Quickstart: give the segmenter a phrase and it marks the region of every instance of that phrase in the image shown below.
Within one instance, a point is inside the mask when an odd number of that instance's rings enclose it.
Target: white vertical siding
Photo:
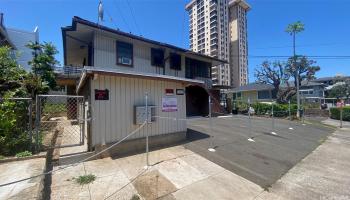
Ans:
[[[134,71],[150,73],[157,73],[157,68],[151,65],[151,48],[159,48],[159,47],[128,38],[122,38],[119,36],[115,36],[115,38],[105,36],[100,33],[96,33],[94,40],[94,66],[99,67],[106,68],[110,68],[122,70]],[[128,42],[133,44],[134,59],[134,63],[133,67],[117,65],[116,58],[116,41],[121,41]],[[165,67],[165,75],[168,75],[180,77],[185,77],[185,57],[186,56],[182,55],[181,71],[170,69],[169,58],[166,62]],[[168,58],[170,51],[170,49],[166,49],[164,57]],[[158,73],[163,74],[163,69],[158,68]]]
[[[177,98],[178,104],[178,112],[162,112],[161,107],[162,98],[166,97],[165,92],[166,88],[175,89],[184,89],[184,85],[179,82],[168,81],[114,76],[98,75],[97,78],[91,81],[91,93],[93,98],[91,103],[93,115],[92,126],[92,145],[102,144],[115,142],[121,139],[137,128],[139,126],[134,124],[134,106],[144,106],[145,94],[147,91],[149,98],[148,104],[156,106],[156,115],[167,117],[182,119],[186,119],[186,114],[185,95],[173,95]],[[155,122],[142,129],[130,139],[140,138],[145,137],[147,133],[150,135],[158,135],[176,132],[186,131],[186,120],[181,120],[161,119],[157,118]],[[94,89],[109,89],[109,100],[102,100],[96,101],[94,98]]]

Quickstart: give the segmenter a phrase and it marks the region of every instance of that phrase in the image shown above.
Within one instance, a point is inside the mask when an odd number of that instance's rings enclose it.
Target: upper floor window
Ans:
[[[170,69],[181,70],[181,55],[175,53],[171,53],[170,56]]]
[[[116,45],[117,59],[117,63],[118,65],[133,66],[133,45],[129,43],[118,41],[117,41]]]
[[[151,48],[151,65],[154,66],[160,67],[164,67],[164,50],[160,49]]]

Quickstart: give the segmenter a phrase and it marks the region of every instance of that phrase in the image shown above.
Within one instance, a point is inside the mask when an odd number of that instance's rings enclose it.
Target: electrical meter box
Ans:
[[[146,106],[136,106],[135,105],[134,124],[139,124],[137,125],[143,124],[146,120],[148,114],[148,123],[151,123],[155,121],[155,106],[148,106],[148,111],[146,115]]]

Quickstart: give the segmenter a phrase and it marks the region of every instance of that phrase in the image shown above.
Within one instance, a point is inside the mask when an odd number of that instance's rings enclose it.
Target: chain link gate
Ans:
[[[83,145],[86,132],[86,127],[85,104],[83,96],[61,95],[38,95],[36,101],[36,141],[41,141],[41,146],[44,148],[57,148]]]

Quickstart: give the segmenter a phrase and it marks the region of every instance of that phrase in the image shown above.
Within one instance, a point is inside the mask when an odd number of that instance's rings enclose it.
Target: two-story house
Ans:
[[[186,131],[186,116],[193,115],[208,115],[208,96],[211,85],[211,67],[226,62],[221,60],[200,54],[168,44],[159,42],[94,23],[74,16],[71,26],[62,28],[64,56],[64,63],[66,67],[83,68],[78,84],[70,87],[70,93],[76,90],[77,94],[84,95],[90,106],[89,112],[91,117],[88,133],[89,148],[118,141],[125,136],[140,126],[141,113],[145,106],[147,93],[147,104],[151,107],[150,123],[130,139],[141,139],[148,135],[157,137],[164,136],[173,140],[184,139]]]

